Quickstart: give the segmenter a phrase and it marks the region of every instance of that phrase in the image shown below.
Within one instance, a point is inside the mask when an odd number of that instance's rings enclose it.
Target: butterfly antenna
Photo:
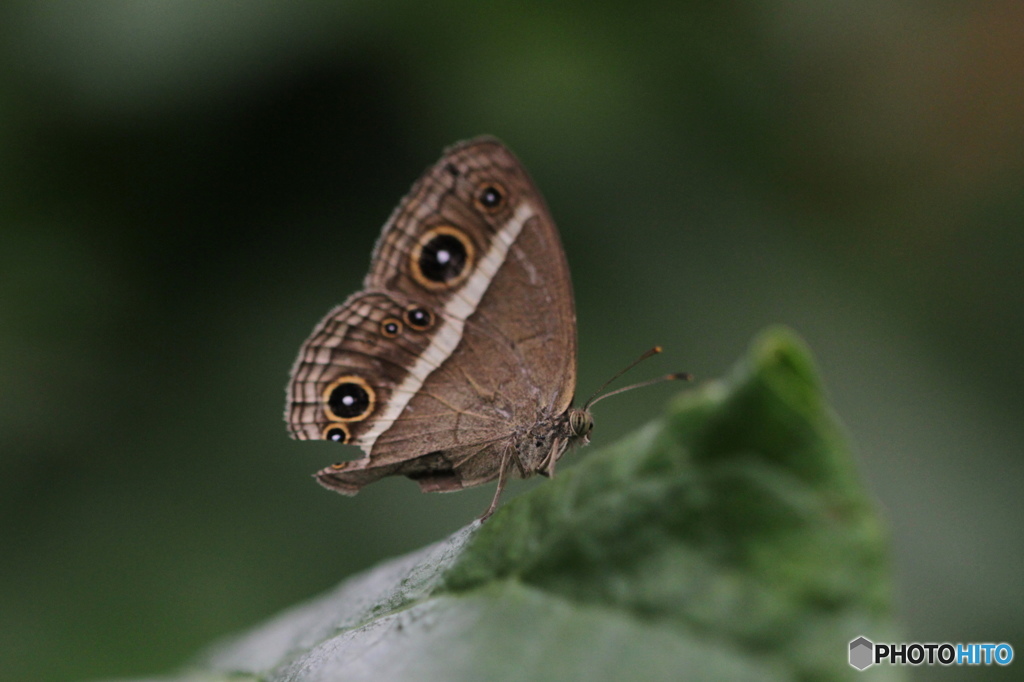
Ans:
[[[655,346],[644,353],[631,363],[607,380],[585,403],[583,409],[587,410],[596,403],[608,397],[634,389],[665,381],[678,380],[689,380],[693,378],[691,374],[684,372],[670,374],[623,387],[603,394],[601,392],[617,379],[640,363],[653,356],[662,352],[661,346]]]

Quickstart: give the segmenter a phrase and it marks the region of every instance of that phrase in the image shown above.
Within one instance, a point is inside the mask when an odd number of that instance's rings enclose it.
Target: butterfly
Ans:
[[[498,480],[495,495],[482,520],[493,514],[509,477],[552,476],[559,458],[572,446],[587,443],[594,424],[589,408],[595,400],[573,407],[577,372],[576,314],[568,265],[559,235],[544,200],[521,163],[501,142],[489,136],[452,145],[417,181],[389,218],[373,251],[370,269],[362,288],[326,315],[303,345],[290,375],[285,416],[291,435],[297,439],[322,439],[359,446],[367,456],[327,466],[315,475],[323,486],[349,496],[382,477],[401,474],[415,481],[423,491],[449,492]],[[685,378],[681,373],[660,379]]]

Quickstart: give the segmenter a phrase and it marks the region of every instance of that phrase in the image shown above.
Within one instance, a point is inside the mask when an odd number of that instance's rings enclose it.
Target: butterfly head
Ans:
[[[589,437],[594,425],[593,418],[588,408],[574,408],[569,409],[568,418],[568,422],[570,437],[575,440],[582,440],[584,445],[589,442]]]

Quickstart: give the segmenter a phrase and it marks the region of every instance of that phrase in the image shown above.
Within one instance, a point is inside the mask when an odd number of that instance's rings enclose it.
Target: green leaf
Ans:
[[[330,593],[285,613],[207,655],[182,680],[574,680],[738,680],[903,679],[900,667],[876,666],[862,673],[847,665],[848,643],[862,634],[875,641],[899,641],[891,619],[886,534],[858,477],[843,431],[827,405],[808,351],[790,331],[775,328],[761,335],[729,377],[682,393],[664,416],[613,447],[585,453],[577,466],[503,506],[488,522],[471,524],[443,542],[345,581]]]

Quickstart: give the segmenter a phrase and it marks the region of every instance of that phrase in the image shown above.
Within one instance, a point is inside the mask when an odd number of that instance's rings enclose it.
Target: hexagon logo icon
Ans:
[[[862,671],[873,665],[873,643],[865,637],[861,636],[849,643],[849,664],[855,668]]]

